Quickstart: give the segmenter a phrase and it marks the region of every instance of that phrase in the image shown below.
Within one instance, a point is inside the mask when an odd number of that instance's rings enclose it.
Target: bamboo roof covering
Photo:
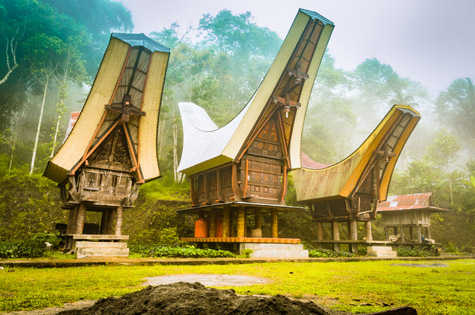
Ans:
[[[158,119],[164,82],[169,56],[169,49],[142,34],[135,34],[113,33],[111,37],[91,90],[76,123],[63,144],[55,155],[48,163],[43,175],[61,184],[82,165],[114,127],[122,124],[124,131],[127,135],[129,143],[129,152],[134,162],[134,166],[139,178],[142,182],[151,180],[160,176],[157,155],[157,137]],[[132,106],[127,107],[127,112],[122,108],[125,97],[129,99]]]
[[[184,142],[182,156],[178,170],[188,175],[194,174],[229,162],[238,160],[252,133],[264,124],[265,118],[283,110],[282,107],[301,107],[297,110],[288,110],[288,123],[284,126],[285,145],[289,147],[288,159],[291,168],[295,169],[301,166],[300,155],[301,135],[308,102],[315,78],[334,26],[332,22],[314,12],[300,9],[274,61],[261,84],[249,102],[239,114],[226,125],[221,128],[217,128],[203,109],[193,103],[180,103],[184,134]],[[289,91],[288,86],[296,80],[304,82],[295,86]],[[300,75],[305,76],[305,80],[301,79]],[[282,106],[278,103],[287,104]]]
[[[375,159],[384,158],[387,162],[380,165],[378,182],[378,200],[386,200],[390,181],[397,160],[408,138],[420,119],[420,114],[409,106],[401,105],[394,105],[376,128],[358,149],[349,156],[337,164],[327,166],[317,163],[305,163],[310,166],[319,165],[312,168],[304,167],[293,172],[293,177],[298,201],[311,202],[319,200],[332,199],[343,197],[348,198],[357,190],[360,184],[371,170],[370,168],[380,164],[374,163]]]

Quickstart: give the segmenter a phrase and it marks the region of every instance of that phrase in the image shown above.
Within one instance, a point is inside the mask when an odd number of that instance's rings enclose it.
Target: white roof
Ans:
[[[231,161],[233,157],[223,155],[223,151],[242,120],[251,102],[232,120],[222,128],[218,128],[203,108],[191,102],[180,102],[178,105],[182,119],[184,139],[182,157],[177,171],[182,171],[196,165],[213,159],[220,156]]]

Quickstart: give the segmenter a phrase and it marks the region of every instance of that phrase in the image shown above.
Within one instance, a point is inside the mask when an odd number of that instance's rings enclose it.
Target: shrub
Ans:
[[[147,257],[162,257],[185,258],[205,258],[232,257],[236,257],[233,253],[223,250],[203,249],[195,248],[194,246],[174,247],[167,246],[147,245],[129,244],[129,248],[131,253],[135,253]]]
[[[344,251],[336,252],[332,250],[324,249],[312,249],[314,250],[309,250],[309,257],[314,258],[320,258],[339,257],[350,257],[354,256],[352,253]]]
[[[395,249],[397,253],[398,258],[399,257],[424,257],[433,256],[433,252],[432,254],[429,250],[422,249],[418,249],[414,248],[415,249],[403,247],[398,247]]]

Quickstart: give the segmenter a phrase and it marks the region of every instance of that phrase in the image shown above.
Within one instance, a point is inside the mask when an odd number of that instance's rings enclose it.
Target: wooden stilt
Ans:
[[[274,238],[278,238],[278,219],[277,210],[273,209],[272,210],[271,214],[272,216],[272,220],[271,229],[272,233],[271,237]]]
[[[229,237],[230,217],[230,210],[229,206],[225,206],[224,208],[223,215],[223,237]]]
[[[366,221],[365,224],[366,237],[366,241],[370,241],[374,240],[372,238],[372,225],[371,221]]]
[[[428,239],[431,239],[431,235],[430,226],[427,226],[426,229],[426,235]]]
[[[400,230],[401,234],[400,232],[401,236],[401,242],[404,243],[405,243],[406,239],[405,241],[405,236],[404,227],[401,226]]]
[[[107,210],[103,210],[102,213],[100,229],[100,234],[107,234],[105,233],[108,220],[109,211]]]
[[[79,206],[77,218],[76,223],[76,229],[74,233],[77,234],[83,234],[85,220],[86,214],[86,207],[82,202]]]
[[[256,209],[255,212],[255,228],[257,229],[261,229],[262,225],[262,214],[260,209]]]
[[[215,237],[216,235],[216,211],[212,210],[211,211],[209,226],[209,237]]]
[[[339,225],[337,221],[332,221],[332,233],[333,239],[334,241],[338,241],[340,240]],[[333,245],[333,249],[335,252],[339,252],[340,250],[340,245],[336,243]]]
[[[115,231],[115,235],[121,235],[121,229],[123,214],[123,208],[124,207],[120,206],[116,209],[116,214]]]
[[[113,233],[114,222],[115,214],[115,209],[109,209],[107,210],[109,213],[107,217],[107,222],[105,232],[105,234],[110,235],[114,234]]]
[[[413,227],[409,227],[410,239],[411,241],[415,239],[414,238]]]
[[[70,209],[68,221],[67,231],[66,234],[70,234],[74,233],[77,216],[78,207],[74,207],[73,209]]]
[[[357,222],[355,219],[351,219],[349,223],[349,228],[350,240],[355,241],[357,241]],[[359,253],[358,252],[358,245],[356,244],[350,244],[350,251],[355,254]]]
[[[322,241],[323,239],[323,223],[319,221],[317,221],[317,239],[318,241]]]
[[[417,238],[416,242],[419,243],[423,242],[422,241],[422,230],[421,226],[417,226]]]
[[[389,231],[387,227],[384,228],[385,234],[385,240],[389,240]]]
[[[244,237],[245,235],[245,211],[243,207],[239,207],[238,209],[238,213],[237,232],[237,236],[240,237]]]

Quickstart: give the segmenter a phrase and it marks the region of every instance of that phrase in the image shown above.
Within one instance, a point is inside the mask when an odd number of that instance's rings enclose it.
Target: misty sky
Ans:
[[[347,70],[353,69],[367,58],[378,58],[381,62],[391,65],[400,75],[422,83],[433,94],[445,89],[457,78],[469,77],[475,81],[475,0],[349,0],[275,0],[271,1],[257,0],[167,0],[119,0],[130,10],[135,27],[134,32],[142,32],[147,34],[153,31],[159,31],[175,22],[184,28],[191,26],[197,28],[199,19],[206,13],[216,14],[223,9],[229,9],[235,14],[251,11],[255,24],[274,30],[284,39],[299,8],[303,8],[317,12],[336,23],[328,48],[335,59],[337,66]]]

